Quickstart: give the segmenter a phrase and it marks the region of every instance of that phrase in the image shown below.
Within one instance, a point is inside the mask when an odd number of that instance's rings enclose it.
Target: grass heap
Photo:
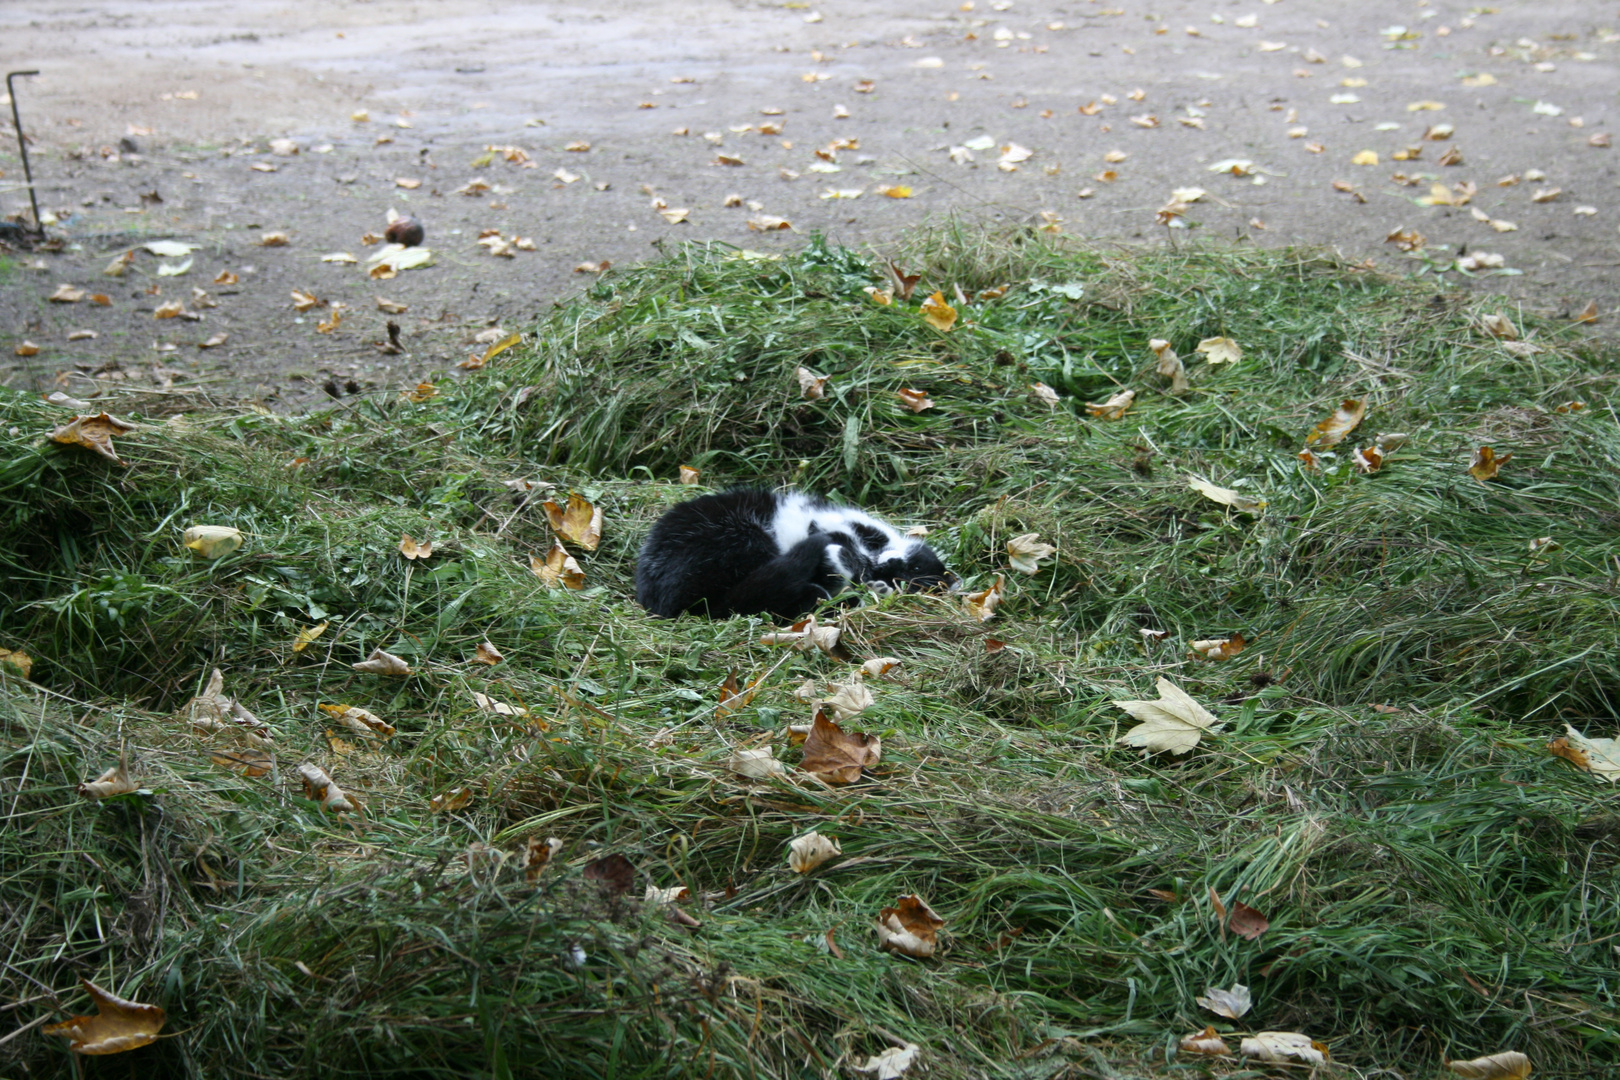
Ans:
[[[78,975],[169,1011],[168,1039],[102,1063],[114,1076],[823,1076],[904,1040],[925,1048],[916,1076],[1183,1075],[1175,1039],[1211,1020],[1193,1001],[1207,986],[1251,985],[1254,1011],[1221,1030],[1302,1030],[1354,1067],[1439,1076],[1441,1059],[1522,1049],[1545,1075],[1594,1075],[1620,1052],[1616,793],[1544,750],[1563,725],[1611,736],[1620,682],[1614,363],[1570,332],[1512,312],[1529,347],[1482,331],[1497,303],[1437,295],[1321,256],[1278,252],[1115,252],[947,231],[920,238],[898,260],[923,275],[915,300],[879,307],[862,290],[885,283],[859,256],[816,243],[781,259],[703,247],[606,279],[535,328],[534,342],[416,402],[391,393],[303,418],[231,410],[179,415],[156,398],[119,402],[144,423],[117,443],[125,467],[44,439],[63,411],[19,396],[0,398],[0,645],[34,657],[32,680],[0,684],[0,990],[11,1026],[83,1010]],[[882,734],[883,763],[858,784],[829,790],[805,779],[781,731],[809,719],[793,688],[846,677],[846,663],[761,645],[759,621],[651,620],[630,601],[635,547],[658,512],[693,492],[672,482],[682,463],[713,484],[794,482],[920,525],[972,590],[1005,573],[1009,597],[989,624],[969,620],[955,599],[904,596],[836,613],[850,654],[903,659],[850,728]],[[516,500],[506,482],[521,478],[581,491],[607,513],[584,591],[548,590],[527,566],[552,543],[538,499]],[[1150,697],[1162,674],[1211,707],[1225,725],[1185,758],[1145,758],[1114,743],[1130,720],[1111,700]],[[211,760],[230,739],[198,737],[177,714],[219,665],[233,695],[273,729],[275,770],[250,778]],[[902,893],[919,893],[947,920],[938,955],[920,962],[879,952],[871,924]],[[1304,434],[1346,397],[1368,402],[1367,421],[1314,473],[1299,468]],[[32,1031],[0,1044],[0,1072],[69,1076],[63,1041]],[[358,815],[324,814],[296,783],[302,761],[317,761],[364,807]],[[177,541],[190,524],[235,525],[249,542],[215,563],[192,558]],[[840,840],[844,856],[801,878],[786,867],[787,841],[813,828]],[[74,793],[123,752],[146,793],[95,803]],[[774,746],[791,779],[747,782],[724,768],[734,748]],[[343,733],[317,704],[361,705],[399,727],[386,742]],[[536,887],[496,855],[553,834],[565,844]],[[1263,910],[1271,928],[1255,941],[1221,931],[1210,893]],[[949,334],[924,324],[914,301],[954,285],[973,297]],[[1005,540],[1028,531],[1060,547],[1034,577],[1008,572]],[[581,869],[613,852],[638,868],[630,896],[607,896]],[[1267,500],[1264,514],[1237,514],[1189,489],[1189,473]],[[717,690],[728,671],[765,681],[749,706],[716,721]],[[1349,453],[1381,431],[1410,436],[1375,474],[1355,471]],[[688,887],[695,931],[639,899],[645,885]],[[1153,337],[1187,357],[1193,388],[1177,397],[1154,368]],[[389,679],[350,668],[378,645],[411,661],[415,675]],[[1251,645],[1224,662],[1189,659],[1188,642],[1238,633]],[[1243,345],[1241,362],[1206,366],[1192,346],[1218,334]],[[1479,445],[1515,455],[1488,484],[1465,471]],[[1123,420],[1093,419],[1082,404],[1135,388]],[[797,367],[830,377],[825,399],[800,399]],[[530,719],[480,711],[472,693],[529,708]],[[434,541],[430,561],[401,559],[401,534]],[[914,416],[895,395],[924,389],[938,405]],[[473,801],[437,814],[429,801],[460,787]],[[487,637],[507,658],[493,667],[469,662]],[[1209,1059],[1192,1071],[1237,1076],[1243,1064]],[[298,631],[323,621],[324,635],[295,652]],[[1063,395],[1051,409],[1030,391],[1039,380]]]

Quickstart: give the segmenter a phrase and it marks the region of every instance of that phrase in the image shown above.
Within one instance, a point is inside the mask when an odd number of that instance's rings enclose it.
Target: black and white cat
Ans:
[[[641,550],[636,569],[637,602],[657,616],[672,617],[689,612],[717,617],[739,614],[769,614],[785,620],[798,618],[855,582],[879,592],[949,587],[956,582],[936,553],[919,539],[905,536],[874,516],[806,494],[743,488],[699,497],[672,507],[654,525]]]

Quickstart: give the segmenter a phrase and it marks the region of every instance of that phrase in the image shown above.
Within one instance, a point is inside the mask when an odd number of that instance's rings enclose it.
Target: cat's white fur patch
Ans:
[[[863,543],[852,527],[857,522],[881,533],[885,539],[884,547],[878,551],[867,550],[868,557],[879,564],[891,559],[905,559],[922,541],[904,536],[888,524],[858,510],[845,507],[816,507],[812,500],[801,494],[795,493],[782,498],[771,523],[771,532],[780,552],[784,554],[811,535],[813,523],[817,532],[843,532]],[[847,577],[853,576],[848,568],[838,560],[831,564]]]

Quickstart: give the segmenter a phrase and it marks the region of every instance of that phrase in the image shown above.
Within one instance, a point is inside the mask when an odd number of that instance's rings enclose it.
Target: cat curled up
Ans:
[[[956,580],[928,545],[861,511],[806,494],[743,488],[703,496],[673,506],[655,523],[640,552],[636,569],[637,601],[657,616],[672,617],[688,612],[716,617],[765,613],[784,620],[797,619],[853,584],[864,584],[878,593],[952,587]]]

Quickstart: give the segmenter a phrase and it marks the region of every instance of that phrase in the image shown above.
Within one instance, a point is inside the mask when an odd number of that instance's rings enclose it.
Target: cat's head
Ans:
[[[928,545],[918,541],[910,546],[903,557],[892,557],[874,565],[869,583],[880,593],[886,591],[919,592],[925,591],[954,592],[959,585],[959,579],[947,570],[942,560]]]

